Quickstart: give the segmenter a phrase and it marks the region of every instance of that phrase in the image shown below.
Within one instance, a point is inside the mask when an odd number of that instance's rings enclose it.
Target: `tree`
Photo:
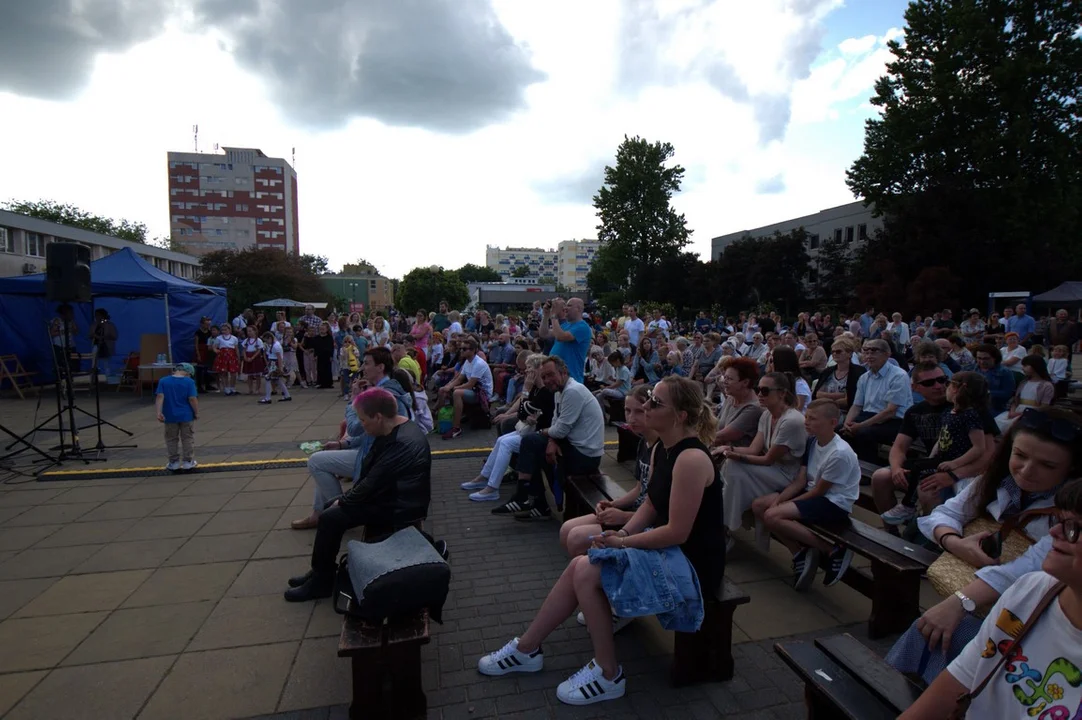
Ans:
[[[311,274],[316,276],[328,274],[329,270],[328,258],[327,257],[308,254],[304,254],[299,257],[298,262]]]
[[[446,301],[451,309],[464,308],[469,301],[469,295],[465,284],[454,270],[435,269],[426,267],[413,269],[403,277],[396,291],[396,307],[411,314],[419,309],[436,310],[440,301]]]
[[[358,260],[352,263],[348,263],[344,264],[340,274],[345,275],[378,275],[380,274],[376,266],[362,258],[358,258]]]
[[[455,271],[463,283],[486,282],[500,282],[502,278],[498,272],[486,266],[481,266],[471,263],[467,263]]]
[[[626,137],[617,150],[615,167],[605,166],[604,183],[592,200],[600,222],[597,228],[601,246],[594,259],[588,279],[592,278],[591,293],[643,298],[649,284],[647,269],[682,250],[690,241],[691,230],[687,229],[685,215],[676,213],[670,204],[673,195],[680,190],[684,169],[678,164],[667,164],[675,152],[670,143],[651,142],[639,137]],[[666,297],[650,298],[663,301]]]
[[[854,296],[854,258],[850,245],[841,240],[830,235],[820,246],[817,261],[818,282],[814,285],[814,294],[817,300],[842,309],[846,308]]]
[[[720,303],[728,312],[769,303],[779,306],[784,313],[795,313],[805,299],[805,288],[810,262],[806,249],[806,234],[802,227],[787,234],[776,233],[772,236],[760,238],[745,237],[728,244],[714,268],[708,268],[707,284],[721,289]]]
[[[74,205],[60,203],[52,200],[24,201],[11,200],[2,205],[5,210],[102,234],[142,244],[147,244],[147,227],[144,223],[131,221],[124,219],[116,220],[92,214]]]
[[[543,285],[556,285],[556,278],[550,274],[539,276],[538,280],[538,284]]]
[[[519,265],[513,269],[511,273],[511,277],[516,278],[523,278],[531,276],[531,271],[529,267],[525,265]]]
[[[150,245],[161,248],[180,253],[188,253],[188,249],[180,239],[173,237],[158,237],[148,243]]]
[[[313,267],[319,268],[318,258],[307,256],[298,257],[294,254],[271,248],[250,248],[242,251],[224,250],[209,253],[200,259],[204,274],[201,279],[202,284],[224,287],[227,291],[231,315],[258,302],[281,297],[285,297],[306,302],[330,302],[334,299],[324,286]]]
[[[885,216],[884,233],[872,241],[860,272],[895,272],[883,285],[914,278],[931,263],[946,268],[966,268],[957,280],[960,301],[975,304],[989,291],[1014,286],[1019,278],[1038,278],[1048,288],[1082,270],[1082,250],[1076,240],[1082,233],[1082,117],[1076,104],[1082,81],[1082,14],[1078,3],[1067,0],[915,0],[906,11],[905,42],[888,44],[894,58],[876,84],[872,103],[883,110],[881,116],[866,122],[864,152],[847,173],[848,186]],[[897,300],[909,302],[904,291]]]

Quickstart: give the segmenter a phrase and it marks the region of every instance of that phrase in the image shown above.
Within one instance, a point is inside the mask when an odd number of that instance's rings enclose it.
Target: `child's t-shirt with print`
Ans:
[[[621,383],[617,389],[626,395],[631,391],[631,378],[630,371],[626,366],[622,366],[615,370],[615,379]]]
[[[1082,631],[1071,623],[1064,614],[1057,599],[1052,602],[1003,666],[971,704],[967,718],[1033,718],[1037,720],[1074,720],[1082,709]],[[968,689],[975,689],[991,672],[1049,588],[1056,583],[1056,579],[1042,571],[1025,574],[1006,590],[985,619],[977,635],[947,668],[953,677]]]
[[[951,461],[960,457],[973,447],[969,435],[972,430],[983,430],[984,426],[979,412],[974,407],[958,412],[947,410],[942,413],[940,431],[938,441],[938,451],[936,458],[942,461]]]

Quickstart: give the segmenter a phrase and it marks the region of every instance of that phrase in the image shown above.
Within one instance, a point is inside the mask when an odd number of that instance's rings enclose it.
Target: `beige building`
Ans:
[[[336,297],[343,298],[351,303],[362,303],[366,312],[371,310],[388,309],[394,305],[393,281],[383,276],[371,274],[345,275],[341,274],[326,274],[319,277],[327,291]]]
[[[260,149],[226,147],[219,153],[168,152],[168,182],[171,237],[196,256],[219,250],[241,250],[249,248],[274,248],[300,255],[297,198],[297,174],[286,160],[267,156]]]
[[[597,240],[584,240],[561,241],[557,248],[558,258],[558,268],[557,283],[573,291],[578,292],[587,291],[586,278],[600,245]]]
[[[11,212],[0,210],[0,275],[5,277],[45,272],[46,245],[53,242],[76,242],[90,247],[92,261],[105,257],[120,249],[130,248],[144,259],[159,269],[185,279],[196,281],[202,273],[198,258],[157,247],[133,242]]]
[[[573,291],[586,291],[586,277],[600,244],[595,240],[568,240],[559,242],[556,250],[537,248],[501,248],[493,246],[486,246],[486,266],[500,273],[502,280],[511,281],[514,270],[526,266],[530,282],[551,280],[551,284],[564,286]]]

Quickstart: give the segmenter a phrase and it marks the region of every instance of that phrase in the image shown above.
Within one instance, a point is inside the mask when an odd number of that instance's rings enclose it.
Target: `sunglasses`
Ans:
[[[780,388],[764,387],[757,387],[755,390],[759,396],[768,396],[771,392],[776,390],[780,390]]]
[[[1077,542],[1082,528],[1082,522],[1073,518],[1056,517],[1056,524],[1060,525],[1065,539],[1069,543],[1073,544]]]
[[[947,377],[942,375],[934,378],[918,381],[916,384],[920,386],[930,388],[939,385],[943,385],[949,382]]]
[[[651,394],[647,399],[645,403],[650,409],[656,409],[660,407],[664,407],[664,405],[655,395]]]
[[[1075,443],[1082,435],[1082,427],[1076,423],[1066,419],[1051,416],[1039,410],[1031,408],[1025,410],[1017,422],[1024,428],[1047,434],[1060,442],[1069,443]]]

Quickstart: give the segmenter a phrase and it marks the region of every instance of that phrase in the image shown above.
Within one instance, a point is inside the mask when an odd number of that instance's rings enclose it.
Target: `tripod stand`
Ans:
[[[8,450],[18,444],[26,445],[25,447],[6,454],[0,457],[0,462],[10,459],[28,450],[31,450],[39,455],[52,466],[60,463],[59,459],[50,455],[32,443],[19,436],[2,424],[0,424],[0,431],[15,439],[15,442],[8,446]]]
[[[90,416],[96,418],[97,432],[97,442],[94,450],[100,455],[105,449],[126,449],[137,448],[135,444],[107,446],[103,441],[102,434],[102,424],[107,425],[125,434],[129,437],[133,437],[133,433],[101,418],[100,399],[99,369],[97,361],[97,353],[95,350],[92,365],[92,387],[95,403],[95,413]]]

